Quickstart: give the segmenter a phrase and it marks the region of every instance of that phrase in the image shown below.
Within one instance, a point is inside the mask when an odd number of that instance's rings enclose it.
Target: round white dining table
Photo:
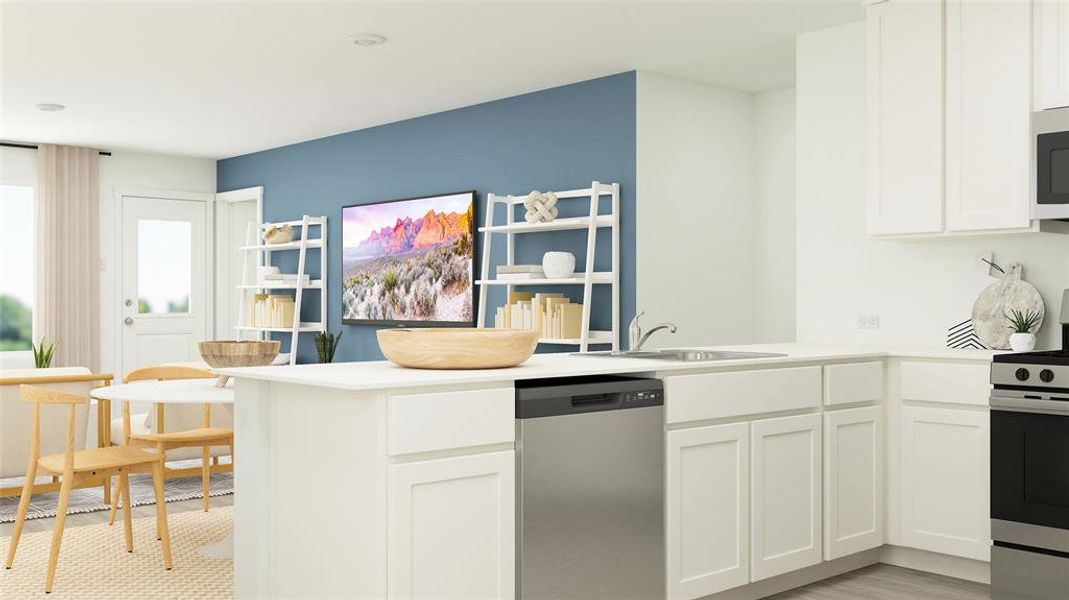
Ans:
[[[186,379],[162,381],[140,381],[96,388],[90,394],[94,399],[116,402],[140,402],[174,404],[216,404],[225,405],[231,412],[234,399],[232,386],[216,387],[216,379]],[[231,528],[223,539],[199,547],[197,551],[200,555],[211,558],[233,558],[233,537]]]

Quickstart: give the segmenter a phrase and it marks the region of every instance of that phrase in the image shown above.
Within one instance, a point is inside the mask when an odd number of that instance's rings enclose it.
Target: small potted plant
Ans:
[[[45,339],[43,336],[36,345],[31,340],[31,348],[33,355],[36,368],[49,368],[53,359],[57,344],[54,340],[51,344],[45,344]]]
[[[1025,312],[1015,309],[1005,316],[1009,322],[1009,328],[1014,332],[1010,337],[1010,344],[1012,349],[1016,352],[1027,352],[1034,349],[1036,341],[1034,330],[1038,328],[1040,321],[1040,313],[1030,310]]]
[[[314,337],[314,342],[317,353],[319,363],[332,363],[335,353],[344,332],[338,332],[336,335],[332,332],[319,332]]]

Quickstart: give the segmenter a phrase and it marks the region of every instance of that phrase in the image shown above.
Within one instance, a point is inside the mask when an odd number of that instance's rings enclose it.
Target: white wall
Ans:
[[[760,93],[754,96],[755,138],[755,230],[754,301],[756,309],[753,342],[781,342],[795,340],[796,245],[795,152],[795,88],[787,88]]]
[[[866,156],[864,24],[860,23],[799,35],[797,50],[797,198],[797,313],[798,341],[811,342],[872,342],[943,346],[947,327],[954,318],[967,319],[971,305],[984,282],[983,268],[975,258],[979,251],[992,250],[1000,263],[1022,262],[1026,279],[1038,288],[1047,303],[1048,317],[1040,336],[1039,347],[1057,347],[1057,315],[1062,289],[1069,286],[1069,236],[1043,233],[985,236],[934,241],[888,241],[868,239],[865,232],[865,166]],[[856,329],[858,313],[879,314],[880,328],[874,331]]]
[[[101,257],[102,261],[101,288],[101,371],[112,372],[119,368],[116,359],[121,330],[119,276],[119,238],[118,223],[120,203],[119,192],[131,189],[203,192],[214,193],[216,189],[216,160],[209,159],[114,151],[111,157],[100,157],[100,189]]]
[[[649,72],[639,72],[637,82],[637,310],[647,312],[642,322],[649,327],[660,321],[677,322],[680,331],[673,336],[663,333],[651,339],[649,347],[742,343],[751,341],[754,334],[753,270],[754,188],[753,165],[754,150],[752,94]]]

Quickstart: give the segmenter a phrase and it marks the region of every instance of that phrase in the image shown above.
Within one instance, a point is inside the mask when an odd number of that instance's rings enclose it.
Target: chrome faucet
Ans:
[[[645,314],[644,310],[633,317],[629,327],[629,351],[633,352],[641,350],[644,344],[653,333],[663,329],[668,329],[670,333],[676,333],[677,329],[676,325],[672,323],[659,323],[643,334],[642,329],[638,322],[639,318]]]

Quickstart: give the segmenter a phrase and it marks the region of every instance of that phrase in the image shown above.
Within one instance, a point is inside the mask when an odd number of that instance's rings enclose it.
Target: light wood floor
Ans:
[[[108,514],[107,510],[90,513],[68,515],[65,522],[65,527],[73,527],[103,523],[107,522]],[[203,510],[203,500],[199,498],[167,503],[168,514],[175,514],[195,510]],[[54,525],[54,518],[42,518],[26,520],[23,530],[24,534],[42,531],[51,531]],[[133,507],[132,512],[132,518],[155,516],[155,507],[152,503],[148,505]],[[211,497],[211,507],[233,506],[233,495]],[[14,526],[13,522],[0,524],[0,537],[10,537]]]
[[[988,586],[976,583],[894,566],[880,564],[864,568],[773,596],[767,600],[986,600],[990,598]]]

